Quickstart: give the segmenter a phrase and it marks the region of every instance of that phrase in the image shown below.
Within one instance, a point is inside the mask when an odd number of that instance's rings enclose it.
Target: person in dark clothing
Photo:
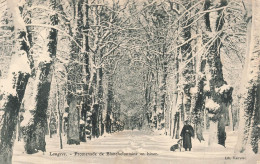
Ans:
[[[189,121],[185,121],[185,124],[181,132],[181,136],[183,139],[183,146],[185,149],[186,152],[189,147],[189,151],[191,151],[192,146],[191,137],[194,137],[194,131],[191,125],[189,125]]]

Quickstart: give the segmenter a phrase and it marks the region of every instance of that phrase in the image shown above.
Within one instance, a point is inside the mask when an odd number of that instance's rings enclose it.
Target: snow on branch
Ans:
[[[219,93],[219,94],[223,94],[225,92],[229,92],[229,91],[231,88],[231,86],[226,84],[222,85],[221,87],[217,88],[215,88],[215,91]]]
[[[66,36],[70,38],[81,50],[81,52],[85,52],[83,48],[73,37],[68,34],[63,30],[62,30],[59,28],[55,26],[43,24],[27,24],[24,26],[36,26],[41,27],[52,28],[57,30],[62,33]]]
[[[192,95],[196,95],[198,92],[198,87],[192,87],[191,89],[190,87],[190,92]]]
[[[206,99],[205,106],[205,108],[207,108],[212,111],[215,111],[219,109],[220,105],[216,103],[216,102],[211,99]]]

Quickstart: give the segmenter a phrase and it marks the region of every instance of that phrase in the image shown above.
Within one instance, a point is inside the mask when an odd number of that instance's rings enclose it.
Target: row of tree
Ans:
[[[254,152],[258,153],[259,129],[259,86],[259,56],[257,48],[258,42],[257,28],[253,27],[259,22],[255,11],[258,6],[256,1],[249,2],[225,1],[227,0],[213,1],[186,1],[162,1],[161,3],[149,2],[139,16],[133,18],[138,29],[136,32],[140,33],[140,28],[142,40],[136,44],[142,45],[139,51],[139,55],[143,58],[144,63],[144,89],[145,101],[144,110],[147,120],[148,126],[154,129],[161,129],[174,138],[179,138],[180,130],[184,121],[189,119],[195,128],[196,137],[199,141],[204,140],[203,133],[207,128],[210,133],[208,144],[211,145],[215,143],[225,146],[226,134],[226,126],[230,129],[239,131],[239,138],[236,151],[244,152],[247,143],[250,143]],[[239,74],[240,78],[232,76],[232,74]],[[238,79],[243,79],[241,84]]]
[[[1,5],[1,59],[9,65],[3,67],[1,94],[0,121],[0,163],[11,163],[13,146],[16,136],[20,140],[24,140],[26,152],[30,154],[46,150],[45,136],[49,135],[58,134],[61,148],[64,134],[68,144],[79,144],[89,139],[126,128],[131,129],[135,127],[142,129],[162,130],[173,138],[179,138],[180,128],[185,120],[190,120],[194,126],[197,140],[204,140],[203,133],[208,128],[210,132],[209,144],[216,143],[225,146],[226,132],[226,125],[232,129],[241,131],[236,151],[244,151],[247,143],[251,143],[254,152],[258,153],[259,129],[259,48],[259,15],[256,11],[260,4],[255,0],[250,1],[204,0],[189,0],[175,1],[165,0],[155,1],[151,0],[141,1],[130,0],[122,2],[118,1],[92,0],[70,0],[65,2],[58,0],[32,0],[18,2],[14,0],[2,0]],[[238,83],[232,75],[243,71],[241,78],[243,83]],[[236,66],[237,70],[232,68]]]

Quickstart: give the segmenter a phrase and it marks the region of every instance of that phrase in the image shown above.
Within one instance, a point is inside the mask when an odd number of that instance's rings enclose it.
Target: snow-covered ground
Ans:
[[[133,130],[135,131],[124,131],[112,134],[106,135],[79,145],[67,145],[64,138],[63,149],[59,149],[59,142],[58,137],[50,138],[46,136],[47,142],[47,152],[43,153],[41,152],[31,155],[24,153],[23,145],[22,142],[16,142],[14,149],[13,164],[70,164],[103,163],[107,164],[111,163],[120,164],[128,163],[139,164],[162,163],[160,164],[171,163],[175,164],[178,163],[206,164],[225,163],[235,163],[256,164],[260,162],[260,156],[251,153],[235,154],[233,149],[236,143],[237,136],[235,132],[228,132],[227,139],[226,148],[218,145],[208,146],[207,142],[200,142],[193,139],[192,143],[193,147],[191,151],[178,151],[174,152],[170,151],[170,147],[178,141],[173,139],[169,136],[166,136],[157,132],[148,132]],[[204,133],[205,139],[207,138],[207,133]]]

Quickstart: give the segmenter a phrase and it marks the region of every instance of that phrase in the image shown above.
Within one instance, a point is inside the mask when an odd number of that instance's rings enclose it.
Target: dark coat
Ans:
[[[184,125],[184,126],[181,132],[181,137],[183,137],[183,146],[185,149],[189,148],[193,148],[192,147],[191,137],[194,137],[194,131],[191,125]]]

